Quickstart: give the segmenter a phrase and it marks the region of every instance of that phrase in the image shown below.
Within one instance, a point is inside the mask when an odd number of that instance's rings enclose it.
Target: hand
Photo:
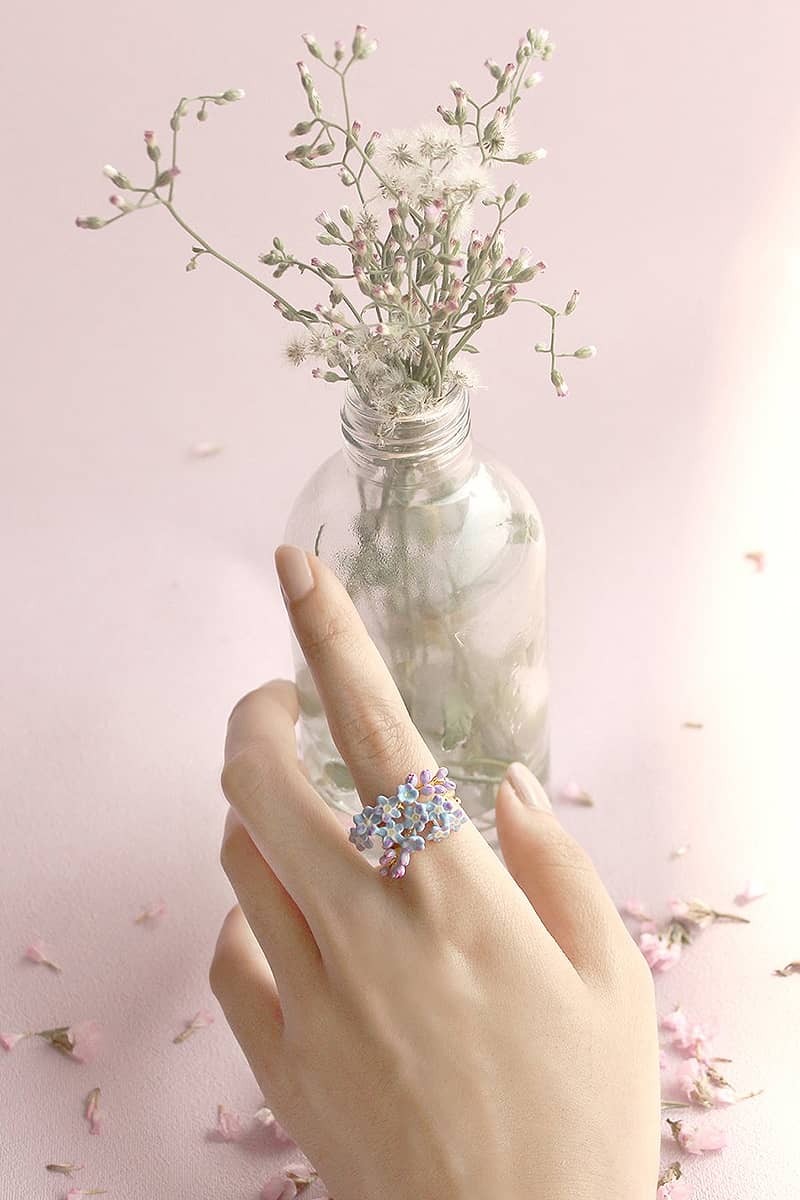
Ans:
[[[240,700],[229,721],[222,786],[230,803],[221,860],[240,902],[223,923],[211,969],[211,984],[269,1105],[317,1169],[336,1200],[460,1200],[495,1196],[510,1200],[649,1200],[656,1191],[660,1126],[657,1032],[651,976],[586,854],[560,826],[541,787],[524,767],[514,763],[497,791],[497,829],[507,869],[471,823],[415,856],[403,880],[383,879],[352,846],[340,821],[312,787],[297,758],[294,729],[299,709],[293,684],[275,680]],[[290,616],[326,711],[331,732],[365,804],[392,789],[410,772],[439,765],[412,723],[391,677],[343,587],[319,560],[293,547],[280,547],[275,558]]]

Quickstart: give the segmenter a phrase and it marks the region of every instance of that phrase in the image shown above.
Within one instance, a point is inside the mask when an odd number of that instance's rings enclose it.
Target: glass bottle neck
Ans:
[[[460,473],[459,468],[470,462],[472,451],[469,393],[462,387],[426,411],[410,416],[399,416],[389,423],[385,415],[370,407],[353,390],[348,390],[340,412],[345,455],[352,471],[362,477],[379,483],[389,479],[396,485],[404,481],[416,487],[433,479]]]

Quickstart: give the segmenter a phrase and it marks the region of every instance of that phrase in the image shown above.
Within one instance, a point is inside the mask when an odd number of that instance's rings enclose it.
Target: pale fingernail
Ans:
[[[297,546],[289,545],[280,545],[275,552],[275,563],[282,590],[287,601],[293,603],[303,599],[314,587],[314,578],[308,560],[306,552]]]
[[[509,766],[506,777],[510,783],[516,795],[524,805],[542,811],[552,812],[552,806],[544,790],[530,770],[522,762],[514,762]]]

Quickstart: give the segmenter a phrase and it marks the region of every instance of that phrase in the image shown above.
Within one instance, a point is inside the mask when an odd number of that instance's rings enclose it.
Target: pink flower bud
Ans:
[[[556,389],[558,396],[562,398],[568,396],[568,386],[560,372],[555,368],[551,373],[551,380]]]

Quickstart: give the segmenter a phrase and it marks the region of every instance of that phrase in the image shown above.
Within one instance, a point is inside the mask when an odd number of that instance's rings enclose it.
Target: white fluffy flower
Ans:
[[[469,356],[465,354],[459,354],[448,366],[445,376],[445,386],[461,387],[470,390],[480,387],[480,376],[469,360]]]
[[[454,223],[454,232],[457,237],[470,227],[473,203],[489,190],[489,175],[474,147],[465,146],[449,129],[428,123],[411,130],[395,130],[380,140],[372,160],[375,167],[394,193],[405,195],[412,205],[422,207],[437,199],[458,212]]]
[[[291,365],[298,366],[302,364],[309,355],[309,348],[308,339],[301,334],[290,339],[286,344],[284,348],[284,354],[286,359]]]

